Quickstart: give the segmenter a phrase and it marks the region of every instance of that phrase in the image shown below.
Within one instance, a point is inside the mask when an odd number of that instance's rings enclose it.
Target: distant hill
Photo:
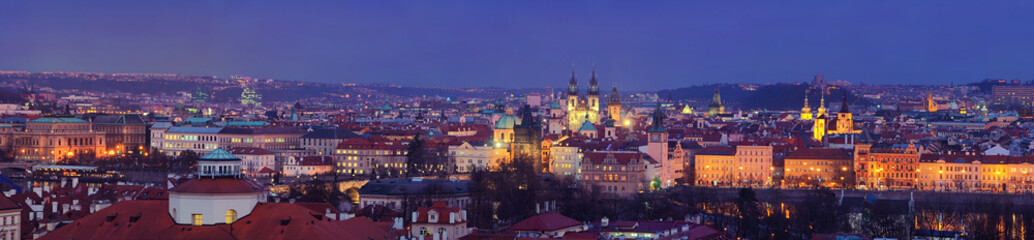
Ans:
[[[745,85],[750,87],[728,84],[702,85],[675,89],[662,90],[657,93],[662,98],[666,98],[670,95],[673,100],[683,102],[698,103],[698,105],[705,106],[710,103],[715,89],[719,89],[723,101],[728,109],[761,110],[798,110],[803,107],[805,92],[811,86],[807,84],[794,84],[780,83],[782,84],[760,85]],[[827,108],[834,110],[839,110],[843,91],[833,90],[826,98]],[[809,95],[811,108],[817,108],[820,102],[821,94],[816,90],[812,90]],[[853,95],[848,95],[848,101],[853,105],[869,106],[870,102]],[[833,103],[838,103],[834,107]]]

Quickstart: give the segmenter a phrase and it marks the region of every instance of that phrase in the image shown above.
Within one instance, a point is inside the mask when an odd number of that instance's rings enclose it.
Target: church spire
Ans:
[[[577,95],[577,86],[576,73],[572,70],[571,76],[569,84],[569,88],[568,95]]]
[[[803,109],[808,109],[810,110],[809,102],[809,98],[808,93],[809,95],[810,90],[806,89],[805,91],[804,100],[804,105]]]
[[[620,103],[621,101],[621,99],[616,87],[616,86],[612,88],[612,91],[609,99],[609,103]]]
[[[588,95],[599,95],[599,93],[597,77],[595,70],[593,70],[591,76],[591,78],[589,84]]]
[[[847,100],[848,91],[845,88],[843,91],[842,105],[840,111],[840,113],[850,113],[849,106]]]
[[[663,110],[662,110],[660,101],[658,101],[657,104],[654,114],[653,119],[653,126],[647,131],[652,132],[667,132],[667,131],[663,126],[663,121],[664,115]]]
[[[722,105],[721,96],[720,98],[719,88],[715,88],[712,101],[714,105]]]

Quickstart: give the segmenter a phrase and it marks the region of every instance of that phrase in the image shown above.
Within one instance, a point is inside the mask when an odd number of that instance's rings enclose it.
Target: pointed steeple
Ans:
[[[721,97],[720,96],[719,90],[720,89],[716,88],[713,95],[712,104],[717,105],[722,105]]]
[[[809,90],[805,90],[804,101],[804,107],[801,109],[805,109],[810,110],[809,98],[808,93],[811,91]]]
[[[850,113],[850,111],[848,107],[849,106],[847,100],[848,91],[845,89],[843,90],[842,105],[840,111],[840,113]]]
[[[572,95],[577,96],[578,94],[577,89],[577,85],[576,74],[573,69],[571,75],[571,76],[569,84],[568,95],[570,96]]]
[[[665,117],[663,111],[660,106],[661,106],[660,102],[658,100],[657,105],[657,106],[654,112],[652,127],[647,131],[650,132],[667,132],[663,125],[663,118]]]
[[[597,77],[595,70],[593,70],[589,84],[588,95],[599,95],[599,91]]]
[[[619,103],[621,102],[621,98],[618,92],[616,87],[613,87],[612,90],[611,94],[609,98],[609,102],[612,103]]]

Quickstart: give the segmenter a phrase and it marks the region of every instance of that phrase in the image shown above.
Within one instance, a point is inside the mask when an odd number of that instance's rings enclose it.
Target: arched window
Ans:
[[[232,210],[228,210],[226,214],[226,223],[229,224],[234,222],[237,218],[237,213],[235,210],[231,209]]]

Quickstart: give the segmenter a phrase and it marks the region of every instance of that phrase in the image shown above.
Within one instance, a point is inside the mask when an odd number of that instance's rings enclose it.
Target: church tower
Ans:
[[[670,166],[668,155],[668,133],[663,124],[663,120],[665,116],[664,112],[660,106],[660,102],[658,102],[654,113],[652,126],[648,131],[648,140],[647,151],[648,155],[656,160],[656,161],[661,162],[662,169],[670,168],[676,166]]]
[[[804,106],[801,110],[801,119],[804,120],[810,120],[813,118],[809,104],[808,99],[808,90],[805,90],[804,102]]]
[[[936,102],[933,98],[932,93],[931,91],[929,94],[928,92],[928,96],[926,99],[926,108],[928,112],[935,112],[939,110]]]
[[[616,87],[613,87],[612,91],[609,97],[608,106],[608,113],[612,121],[617,125],[621,125],[622,121],[621,120],[621,106],[622,108],[621,98],[617,91]]]
[[[600,105],[599,99],[600,95],[597,78],[595,71],[593,70],[591,77],[587,94],[588,106],[589,111],[592,111],[598,113],[600,112]]]
[[[567,94],[567,111],[569,112],[573,111],[577,107],[579,96],[576,78],[575,72],[572,71]]]
[[[713,97],[712,102],[709,106],[708,113],[709,113],[711,117],[713,117],[719,114],[724,114],[725,112],[725,107],[722,103],[720,95],[719,90],[720,89],[716,88]]]
[[[519,160],[531,161],[537,174],[543,172],[543,167],[549,165],[543,165],[542,153],[541,149],[542,141],[542,135],[541,126],[537,118],[532,115],[532,110],[530,105],[525,104],[521,110],[521,122],[514,126],[514,140],[511,151],[511,159],[516,161]]]
[[[838,113],[836,125],[837,132],[843,134],[849,134],[854,132],[853,116],[848,107],[847,97],[848,93],[846,89],[843,92],[843,102],[840,110]]]
[[[826,113],[827,113],[827,109],[825,108],[824,97],[826,91],[825,90],[821,90],[820,105],[818,108],[818,115],[821,116],[825,117]]]
[[[826,110],[824,102],[824,97],[825,91],[823,90],[821,95],[820,104],[817,115],[814,117],[813,126],[813,138],[817,140],[822,141],[826,133],[827,126],[826,125]]]

